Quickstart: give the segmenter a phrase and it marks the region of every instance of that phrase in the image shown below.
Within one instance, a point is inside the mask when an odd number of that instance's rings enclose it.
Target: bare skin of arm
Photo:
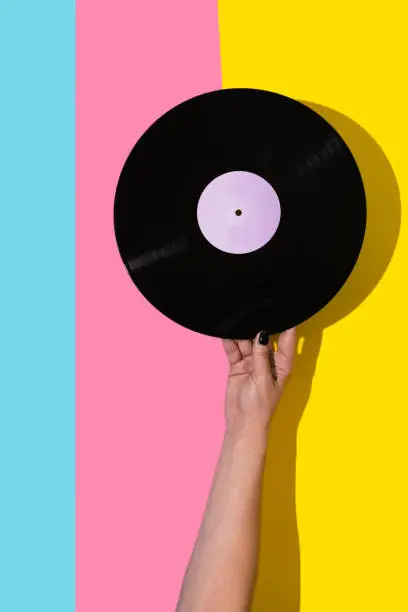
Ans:
[[[176,612],[249,612],[256,578],[259,544],[260,510],[263,476],[269,428],[272,416],[292,367],[296,346],[296,332],[292,328],[279,336],[277,350],[274,351],[267,333],[261,332],[253,342],[249,340],[240,341],[224,340],[223,344],[229,361],[229,375],[226,396],[226,430],[211,490],[198,536],[184,579]]]

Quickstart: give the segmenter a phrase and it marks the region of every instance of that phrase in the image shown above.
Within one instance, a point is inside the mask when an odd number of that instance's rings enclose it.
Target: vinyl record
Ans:
[[[301,103],[276,93],[251,89],[225,89],[198,96],[175,107],[158,119],[137,142],[125,163],[119,179],[115,198],[114,223],[119,252],[134,283],[149,302],[167,317],[187,328],[206,335],[234,339],[253,338],[260,329],[268,329],[272,335],[299,324],[321,310],[342,287],[356,263],[364,238],[366,219],[365,193],[360,173],[351,152],[337,132],[319,115]]]

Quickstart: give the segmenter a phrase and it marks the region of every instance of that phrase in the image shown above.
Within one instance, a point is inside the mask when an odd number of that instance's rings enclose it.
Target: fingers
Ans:
[[[284,358],[292,362],[294,358],[296,350],[296,328],[291,328],[280,334],[278,341],[278,352],[280,352]]]
[[[240,351],[243,358],[248,357],[252,355],[253,348],[253,344],[252,340],[238,340],[238,346]]]
[[[269,332],[265,330],[257,334],[253,346],[253,368],[252,375],[255,380],[259,380],[265,378],[270,378],[272,375],[272,369],[270,360],[271,350],[269,339]]]
[[[242,359],[242,355],[237,342],[235,340],[224,339],[222,342],[225,351],[230,365],[234,365]]]
[[[278,341],[278,351],[275,355],[275,359],[271,361],[272,350],[270,344],[270,339],[267,331],[261,332],[257,335],[253,347],[253,376],[255,380],[273,377],[280,384],[284,383],[291,370],[292,364],[296,351],[296,329],[292,328],[280,334]]]
[[[252,355],[253,343],[251,340],[234,340],[226,339],[222,341],[223,343],[224,349],[227,355],[230,365],[235,365],[239,361],[243,359]]]
[[[297,340],[295,328],[292,328],[280,334],[278,341],[278,350],[275,359],[277,366],[277,378],[279,386],[283,386],[292,369],[292,365],[296,352]]]
[[[252,373],[254,379],[269,378],[272,376],[278,383],[283,383],[287,377],[291,369],[296,352],[297,339],[295,328],[291,328],[280,334],[277,344],[277,353],[274,354],[271,347],[270,338],[268,331],[263,331],[258,333],[253,343],[251,340],[234,340],[226,339],[222,340],[223,345],[230,365],[232,366],[244,359],[252,355],[253,364]],[[270,359],[275,355],[275,359]]]

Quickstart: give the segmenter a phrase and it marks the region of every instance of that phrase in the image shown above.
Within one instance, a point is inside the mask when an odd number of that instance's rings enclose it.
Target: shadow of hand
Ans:
[[[260,561],[253,605],[253,612],[264,612],[272,610],[298,612],[300,605],[300,565],[299,544],[297,527],[295,490],[296,482],[296,436],[299,423],[310,394],[312,380],[322,337],[321,331],[308,322],[298,328],[300,346],[303,340],[302,352],[295,360],[294,370],[272,420],[269,440],[263,492]]]

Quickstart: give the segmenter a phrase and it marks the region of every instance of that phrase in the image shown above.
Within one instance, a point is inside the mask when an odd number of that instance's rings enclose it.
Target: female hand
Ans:
[[[291,371],[296,349],[296,331],[294,327],[280,334],[276,351],[274,351],[267,331],[259,332],[254,341],[248,340],[222,340],[229,362],[229,376],[226,394],[226,416],[227,432],[238,433],[242,431],[261,432],[267,432],[273,412],[280,398],[286,381]]]
[[[207,612],[211,610],[227,610],[231,612],[249,610],[255,583],[259,544],[259,529],[261,494],[269,424],[274,409],[280,397],[285,381],[291,370],[296,346],[296,334],[294,328],[282,333],[278,341],[278,349],[275,353],[270,345],[268,332],[259,333],[254,342],[250,340],[237,341],[223,340],[230,366],[226,397],[226,411],[227,429],[202,523],[185,577],[176,612]]]

